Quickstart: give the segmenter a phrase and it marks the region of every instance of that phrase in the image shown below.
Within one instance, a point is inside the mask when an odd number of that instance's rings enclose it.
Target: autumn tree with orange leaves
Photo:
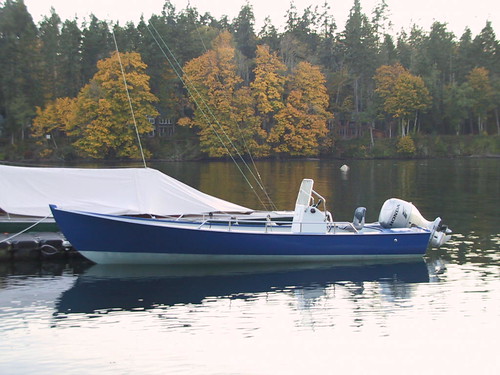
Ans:
[[[146,66],[142,61],[140,55],[136,53],[128,53],[120,55],[124,73],[121,69],[119,55],[115,52],[110,58],[97,62],[98,71],[88,85],[83,87],[76,99],[60,98],[49,104],[43,109],[37,108],[37,116],[34,121],[34,134],[39,137],[43,137],[57,129],[69,135],[74,141],[73,145],[85,156],[89,156],[96,159],[111,158],[137,158],[141,157],[134,121],[137,125],[137,131],[140,135],[154,130],[147,117],[156,117],[158,113],[152,104],[158,100],[149,90],[149,77],[145,72]],[[124,77],[127,84],[131,105],[126,91]],[[146,157],[149,152],[145,150]],[[133,117],[130,105],[133,110]],[[45,154],[50,153],[45,150]]]
[[[286,77],[285,74],[287,69],[285,65],[278,56],[276,52],[272,53],[267,45],[259,45],[256,50],[255,67],[254,71],[255,79],[251,83],[252,95],[254,96],[256,103],[257,114],[260,118],[263,128],[269,131],[276,123],[275,116],[284,106],[284,97]]]
[[[413,130],[415,133],[419,113],[426,110],[430,107],[432,98],[422,78],[412,74],[398,63],[391,66],[385,65],[378,68],[374,77],[376,84],[375,92],[382,98],[384,110],[391,115],[399,120],[401,128],[401,137],[407,136],[410,132],[410,120],[413,119]]]
[[[138,134],[144,134],[153,130],[152,124],[148,121],[148,117],[156,117],[158,113],[152,104],[158,100],[150,91],[149,82],[149,77],[145,72],[146,67],[138,53],[129,53],[120,55],[124,73],[123,77],[118,53],[114,53],[110,58],[97,62],[98,70],[91,81],[80,92],[77,99],[77,115],[75,123],[71,130],[71,134],[79,138],[74,144],[83,154],[97,159],[118,157],[119,158],[140,158],[140,151],[134,121],[135,116]],[[132,115],[125,85],[124,78],[127,84],[134,116]],[[150,153],[145,151],[146,157]]]
[[[284,153],[296,156],[313,156],[319,154],[320,139],[327,134],[327,121],[334,116],[327,111],[329,99],[325,85],[325,78],[318,67],[306,62],[300,62],[293,73],[289,78],[288,85],[290,89],[285,105],[276,116],[277,123],[271,130],[268,139],[275,153]]]
[[[40,153],[42,157],[47,157],[53,154],[58,146],[55,140],[55,133],[59,133],[66,134],[71,127],[75,120],[76,110],[76,98],[60,98],[48,103],[44,109],[37,107],[36,110],[36,116],[33,121],[32,133],[33,137],[38,138],[38,144],[42,145],[43,148]]]
[[[178,124],[197,128],[200,139],[201,150],[211,157],[221,157],[238,153],[242,155],[249,153],[255,156],[264,156],[268,154],[268,148],[265,142],[266,133],[260,126],[258,119],[255,115],[253,98],[248,87],[243,86],[243,80],[237,73],[236,52],[231,34],[223,31],[214,41],[213,48],[201,56],[188,62],[184,68],[185,75],[184,80],[190,93],[190,97],[195,109],[193,118],[181,118]]]

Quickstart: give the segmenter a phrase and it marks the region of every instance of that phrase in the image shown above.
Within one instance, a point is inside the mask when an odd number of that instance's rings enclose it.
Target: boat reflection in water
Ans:
[[[197,266],[150,266],[94,265],[80,275],[72,287],[64,292],[56,303],[56,316],[77,313],[91,314],[97,312],[148,310],[154,308],[188,304],[201,304],[207,298],[250,299],[261,293],[297,292],[304,291],[301,295],[317,296],[333,285],[347,287],[351,293],[358,294],[363,292],[363,283],[368,282],[378,282],[382,284],[381,293],[411,294],[404,288],[411,289],[412,284],[429,282],[429,270],[423,259],[402,263],[347,263],[303,265],[297,265]]]

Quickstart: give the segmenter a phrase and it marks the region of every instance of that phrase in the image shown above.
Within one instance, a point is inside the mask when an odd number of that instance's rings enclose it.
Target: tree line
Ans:
[[[88,20],[61,20],[54,9],[36,25],[22,0],[5,0],[0,6],[0,136],[9,147],[19,147],[35,139],[42,156],[72,152],[96,158],[127,158],[139,155],[135,137],[152,130],[147,118],[159,115],[171,118],[184,130],[179,137],[196,138],[203,154],[218,158],[232,152],[261,156],[284,155],[311,156],[334,149],[339,128],[348,128],[355,132],[376,131],[388,137],[410,137],[414,134],[500,134],[500,46],[490,22],[474,37],[468,27],[458,39],[443,23],[435,22],[427,32],[416,25],[395,35],[388,33],[388,10],[384,0],[368,15],[363,11],[360,0],[354,0],[345,26],[338,28],[327,2],[321,7],[308,7],[300,13],[292,2],[286,13],[286,25],[281,33],[267,18],[261,30],[255,30],[255,18],[250,4],[244,5],[235,19],[223,17],[219,19],[190,7],[179,11],[167,0],[160,14],[134,24],[109,23],[91,15]],[[127,93],[136,112],[131,117]],[[123,87],[125,76],[128,92]]]

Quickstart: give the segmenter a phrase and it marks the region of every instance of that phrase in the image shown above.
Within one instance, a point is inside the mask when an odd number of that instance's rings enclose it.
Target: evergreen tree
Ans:
[[[444,94],[444,117],[446,121],[450,126],[451,132],[457,135],[462,134],[464,130],[464,126],[465,122],[468,117],[471,106],[469,88],[468,84],[458,84],[454,82],[445,87]]]
[[[456,78],[459,83],[463,83],[467,74],[474,67],[475,63],[475,56],[472,43],[472,33],[470,29],[466,28],[459,41],[457,46],[456,59],[456,63],[454,68],[454,72],[456,72]]]
[[[264,24],[258,36],[262,44],[268,45],[271,51],[276,51],[279,49],[280,39],[277,28],[273,25],[270,18],[266,17],[264,21]]]
[[[61,19],[52,7],[50,17],[44,17],[39,26],[39,36],[41,44],[41,60],[43,71],[43,81],[45,99],[49,101],[61,96],[62,94],[60,75],[62,66],[60,58],[61,54],[61,49],[60,45],[61,37]]]
[[[367,108],[369,99],[368,94],[372,85],[372,78],[378,65],[377,36],[374,28],[366,16],[362,12],[359,0],[354,0],[354,5],[350,12],[344,31],[341,36],[340,40],[343,46],[343,53],[345,57],[345,63],[350,74],[354,108],[353,118],[358,122],[360,113]]]
[[[60,87],[60,96],[65,97],[76,97],[83,84],[82,51],[82,33],[77,24],[77,19],[73,20],[66,20],[62,26],[60,38],[60,70],[59,79],[61,84]]]
[[[113,25],[112,29],[118,48],[122,52],[136,52],[140,50],[141,42],[141,35],[138,30],[132,22],[127,22],[124,28],[117,23]]]
[[[10,136],[11,144],[15,143],[16,138],[24,139],[26,131],[35,113],[34,108],[43,101],[40,85],[40,62],[38,45],[37,30],[32,18],[28,12],[23,0],[6,0],[0,10],[0,100],[0,115],[4,118],[3,127],[6,135]]]
[[[95,15],[91,14],[90,17],[90,22],[83,28],[82,54],[83,82],[88,82],[97,71],[97,62],[110,56],[110,53],[115,50],[115,46],[113,44],[108,24],[104,21],[100,21]]]
[[[254,28],[255,18],[252,7],[247,3],[241,9],[238,16],[233,23],[234,39],[239,50],[246,58],[251,59],[255,58],[256,42],[256,38]]]
[[[408,41],[408,37],[407,33],[403,30],[398,36],[396,46],[396,50],[397,62],[408,69],[412,64],[412,48]]]
[[[500,67],[499,65],[500,59],[498,55],[499,50],[499,44],[498,42],[490,21],[488,21],[485,26],[477,36],[473,39],[473,48],[475,56],[475,66],[480,66],[485,68],[494,75],[500,74]]]
[[[331,15],[329,14],[330,8],[326,0],[323,6],[323,12],[320,16],[321,28],[321,36],[319,44],[318,53],[317,53],[319,62],[327,69],[325,70],[332,72],[339,69],[338,46],[336,35],[335,36],[336,25],[335,21]]]
[[[428,67],[428,63],[425,59],[425,55],[422,50],[423,42],[425,38],[425,34],[423,30],[415,24],[410,28],[410,33],[402,32],[398,40],[397,51],[398,49],[399,62],[406,68],[416,74],[423,74]]]
[[[434,22],[428,37],[424,41],[425,52],[428,57],[428,66],[435,66],[440,73],[439,78],[441,81],[441,87],[451,82],[452,78],[452,70],[455,64],[454,57],[455,46],[454,39],[454,34],[448,31],[445,24],[438,22]]]
[[[380,48],[380,60],[382,64],[387,65],[391,65],[396,63],[398,59],[397,56],[396,46],[395,45],[392,36],[385,33],[383,41]]]
[[[309,61],[314,60],[315,55],[320,42],[320,38],[316,31],[319,16],[316,11],[311,10],[311,7],[307,7],[304,11],[302,16],[298,16],[297,9],[292,1],[287,12],[287,22],[285,28],[285,32],[281,38],[280,49],[282,58],[289,70],[293,71],[299,62],[304,61]]]

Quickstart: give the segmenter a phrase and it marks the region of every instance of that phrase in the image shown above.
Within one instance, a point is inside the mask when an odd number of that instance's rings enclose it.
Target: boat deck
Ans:
[[[323,222],[313,223],[310,222],[298,223],[294,229],[292,221],[250,220],[240,220],[236,218],[232,219],[218,220],[210,219],[202,220],[198,219],[188,220],[171,220],[146,218],[124,217],[119,218],[115,217],[116,220],[127,222],[136,223],[140,220],[140,223],[145,225],[162,226],[173,228],[199,229],[200,230],[242,233],[261,233],[284,234],[296,233],[311,234],[318,234],[341,235],[364,234],[397,233],[412,231],[414,234],[417,228],[406,228],[384,229],[377,223],[366,224],[362,229],[357,230],[351,222]],[[310,229],[312,226],[317,226],[313,229]],[[322,228],[320,231],[316,228]],[[423,228],[421,231],[426,232]]]

